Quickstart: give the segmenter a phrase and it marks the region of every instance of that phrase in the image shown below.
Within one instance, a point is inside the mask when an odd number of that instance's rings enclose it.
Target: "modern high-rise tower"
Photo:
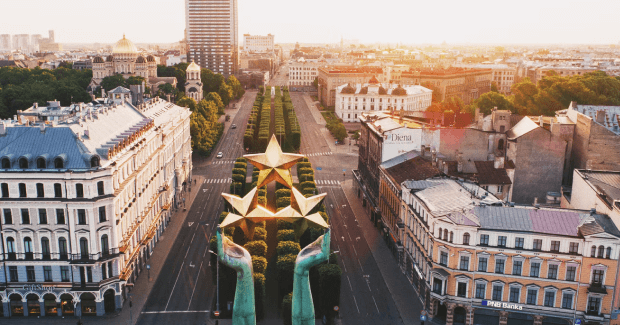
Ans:
[[[188,46],[187,53],[188,62],[193,61],[201,67],[226,76],[236,73],[238,65],[238,21],[237,0],[185,0],[186,18],[186,38]]]

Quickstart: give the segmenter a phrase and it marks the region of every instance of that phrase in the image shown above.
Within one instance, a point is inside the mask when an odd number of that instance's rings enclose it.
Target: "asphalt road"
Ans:
[[[303,98],[303,94],[295,93],[291,95],[300,124],[302,135],[301,153],[307,155],[315,170],[315,177],[319,191],[328,194],[325,200],[327,211],[331,218],[332,234],[331,246],[334,251],[339,251],[339,262],[343,272],[341,285],[340,314],[342,324],[402,324],[399,313],[363,234],[357,218],[365,216],[354,216],[339,182],[344,180],[343,169],[347,170],[346,175],[347,179],[351,177],[351,169],[357,168],[358,156],[340,153],[332,153],[321,131],[323,126],[317,124]]]
[[[238,125],[236,129],[228,128],[211,157],[204,159],[194,159],[194,173],[205,177],[203,184],[198,184],[199,192],[189,211],[185,224],[178,236],[158,278],[152,281],[157,281],[138,320],[138,324],[203,324],[209,315],[214,289],[211,283],[211,278],[208,251],[208,240],[214,232],[216,222],[223,208],[223,201],[219,193],[229,191],[231,172],[235,159],[243,154],[243,132],[257,92],[246,92],[244,101],[232,121],[225,123]],[[223,158],[215,158],[216,152],[223,152]]]

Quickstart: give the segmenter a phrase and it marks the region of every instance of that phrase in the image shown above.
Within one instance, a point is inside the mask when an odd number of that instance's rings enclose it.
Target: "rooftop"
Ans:
[[[419,152],[413,151],[412,152],[401,155],[384,162],[381,167],[385,168],[387,174],[393,179],[396,184],[400,184],[407,180],[422,180],[442,175],[441,172],[432,165],[430,160],[425,159],[419,155]]]
[[[330,74],[345,73],[363,73],[382,74],[384,70],[380,67],[362,66],[364,67],[344,66],[329,66],[325,67],[318,68]]]
[[[425,68],[407,71],[402,73],[403,78],[407,75],[424,75],[443,76],[464,74],[486,72],[491,73],[491,69],[474,69],[468,68],[451,67],[447,68],[439,68],[435,69],[431,68]]]
[[[494,161],[475,161],[476,170],[479,184],[513,184],[508,176],[505,168],[494,168]]]

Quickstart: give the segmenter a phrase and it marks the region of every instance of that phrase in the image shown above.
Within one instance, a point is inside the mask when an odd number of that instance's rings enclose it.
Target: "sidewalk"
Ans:
[[[317,124],[324,126],[326,125],[326,122],[322,116],[322,115],[317,107],[317,103],[319,103],[318,101],[314,101],[307,93],[303,93],[303,97],[306,104],[309,108]]]
[[[362,207],[361,202],[356,196],[353,186],[353,180],[349,179],[341,183],[342,188],[349,204],[359,224],[367,242],[373,246],[370,249],[398,310],[402,320],[405,325],[413,324],[418,325],[420,324],[419,318],[422,307],[421,301],[418,299],[418,295],[397,264],[391,252],[377,230],[372,223],[365,209]]]
[[[359,150],[358,146],[349,145],[350,138],[345,139],[345,145],[336,145],[335,142],[336,140],[331,134],[325,127],[326,123],[319,110],[315,104],[319,102],[315,102],[306,92],[303,97],[313,116],[317,124],[322,125],[321,132],[329,147],[331,152],[336,153],[342,154],[357,155],[359,154]]]
[[[121,311],[103,316],[86,316],[81,318],[84,324],[108,325],[115,324],[132,325],[136,324],[142,310],[149,296],[159,274],[183,225],[188,214],[191,206],[199,190],[204,178],[200,176],[195,175],[196,185],[192,186],[192,191],[184,194],[187,201],[187,211],[180,209],[171,216],[171,220],[155,246],[150,258],[145,262],[151,266],[150,273],[150,282],[147,278],[148,271],[145,269],[141,272],[131,291],[133,307],[129,308],[128,300],[126,300]],[[0,318],[0,323],[9,322],[13,324],[58,324],[76,324],[79,318],[74,316],[66,316],[64,317],[13,317],[10,319]]]

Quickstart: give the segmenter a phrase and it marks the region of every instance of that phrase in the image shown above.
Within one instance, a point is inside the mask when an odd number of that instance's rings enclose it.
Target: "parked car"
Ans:
[[[232,129],[236,129],[236,124],[232,124],[231,127]]]
[[[222,158],[223,157],[223,153],[221,152],[219,152],[216,157],[217,158]]]

